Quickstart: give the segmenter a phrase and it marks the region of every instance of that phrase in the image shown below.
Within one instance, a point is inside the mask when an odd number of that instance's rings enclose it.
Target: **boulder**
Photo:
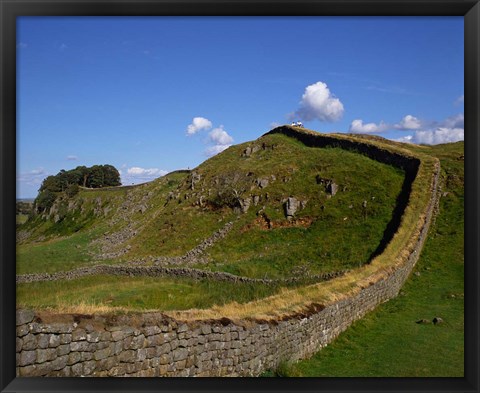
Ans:
[[[297,199],[293,197],[289,197],[286,202],[285,205],[285,213],[287,218],[293,218],[300,205],[300,203]]]

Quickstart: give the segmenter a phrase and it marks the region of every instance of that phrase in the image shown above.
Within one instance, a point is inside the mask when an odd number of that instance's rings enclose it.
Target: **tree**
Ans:
[[[34,202],[35,210],[38,212],[43,212],[49,210],[53,204],[56,198],[56,194],[50,190],[46,189],[46,190],[40,192]]]

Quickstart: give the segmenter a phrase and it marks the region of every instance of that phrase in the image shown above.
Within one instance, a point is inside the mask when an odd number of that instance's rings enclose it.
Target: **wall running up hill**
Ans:
[[[234,321],[227,319],[192,321],[178,321],[159,313],[148,313],[119,316],[97,315],[57,315],[46,318],[42,314],[27,310],[17,310],[17,376],[255,376],[268,369],[274,369],[284,360],[293,361],[310,356],[329,343],[352,323],[380,304],[396,296],[418,259],[438,200],[439,165],[437,163],[431,186],[431,198],[427,207],[422,229],[415,240],[415,247],[403,264],[345,299],[324,305],[312,304],[309,311],[302,314],[290,315],[271,321],[248,320]],[[416,171],[419,163],[407,157],[376,148],[364,154],[372,154],[378,159],[398,164],[408,171]],[[293,132],[286,127],[286,132]]]

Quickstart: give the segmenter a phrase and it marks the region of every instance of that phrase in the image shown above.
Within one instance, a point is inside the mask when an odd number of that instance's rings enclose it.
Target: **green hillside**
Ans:
[[[297,278],[296,286],[323,273],[338,273],[366,264],[378,250],[392,216],[404,179],[404,171],[375,161],[363,155],[338,148],[313,148],[285,135],[268,133],[255,141],[235,146],[208,160],[193,170],[174,172],[145,185],[92,190],[83,189],[72,198],[60,197],[48,213],[37,217],[20,226],[18,231],[17,274],[67,271],[78,267],[105,264],[135,263],[147,266],[185,266],[211,271],[221,271],[241,276],[262,279],[280,279]],[[146,309],[165,308],[164,279],[156,279],[158,305],[153,300],[137,304],[124,295],[124,301],[112,300],[108,285],[118,288],[118,284],[90,277],[82,279],[83,298],[94,304],[102,305],[105,299],[99,293],[108,293],[109,304],[130,309]],[[61,284],[52,282],[19,284],[18,302],[24,306],[55,307],[76,302],[61,296]],[[247,301],[280,291],[285,284],[272,285],[252,284],[255,289],[237,288],[240,284],[222,283],[232,293],[241,292],[251,294],[238,297]],[[128,292],[141,296],[146,290],[144,281],[118,277]],[[182,278],[175,278],[176,287],[170,280],[171,298],[182,285]],[[194,306],[199,308],[212,306],[212,301],[198,301]],[[297,209],[287,212],[289,197]],[[217,303],[226,303],[230,297],[215,297]],[[154,293],[156,284],[152,281],[147,290]],[[66,292],[75,283],[63,283]],[[192,303],[186,302],[179,308],[190,308]],[[52,292],[57,293],[56,300],[47,295]],[[39,296],[28,296],[33,289]],[[213,237],[205,248],[200,246]],[[194,286],[186,292],[196,292]],[[215,234],[223,231],[216,239]]]

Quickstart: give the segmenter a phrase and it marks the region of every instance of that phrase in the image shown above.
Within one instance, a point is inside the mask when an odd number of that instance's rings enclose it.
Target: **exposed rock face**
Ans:
[[[249,157],[253,154],[260,150],[260,147],[256,145],[252,146],[248,146],[244,151],[243,150],[242,157]]]
[[[285,205],[285,213],[287,218],[290,219],[294,217],[296,212],[300,206],[300,202],[295,198],[293,197],[289,197],[286,202]]]
[[[199,182],[200,182],[201,178],[201,174],[194,172],[191,173],[190,185],[190,189],[193,190],[195,189],[195,185]]]
[[[338,185],[332,181],[331,182],[327,184],[327,191],[331,196],[335,196],[338,190]]]
[[[263,188],[267,187],[269,183],[269,179],[267,178],[258,178],[255,183],[259,188]]]

